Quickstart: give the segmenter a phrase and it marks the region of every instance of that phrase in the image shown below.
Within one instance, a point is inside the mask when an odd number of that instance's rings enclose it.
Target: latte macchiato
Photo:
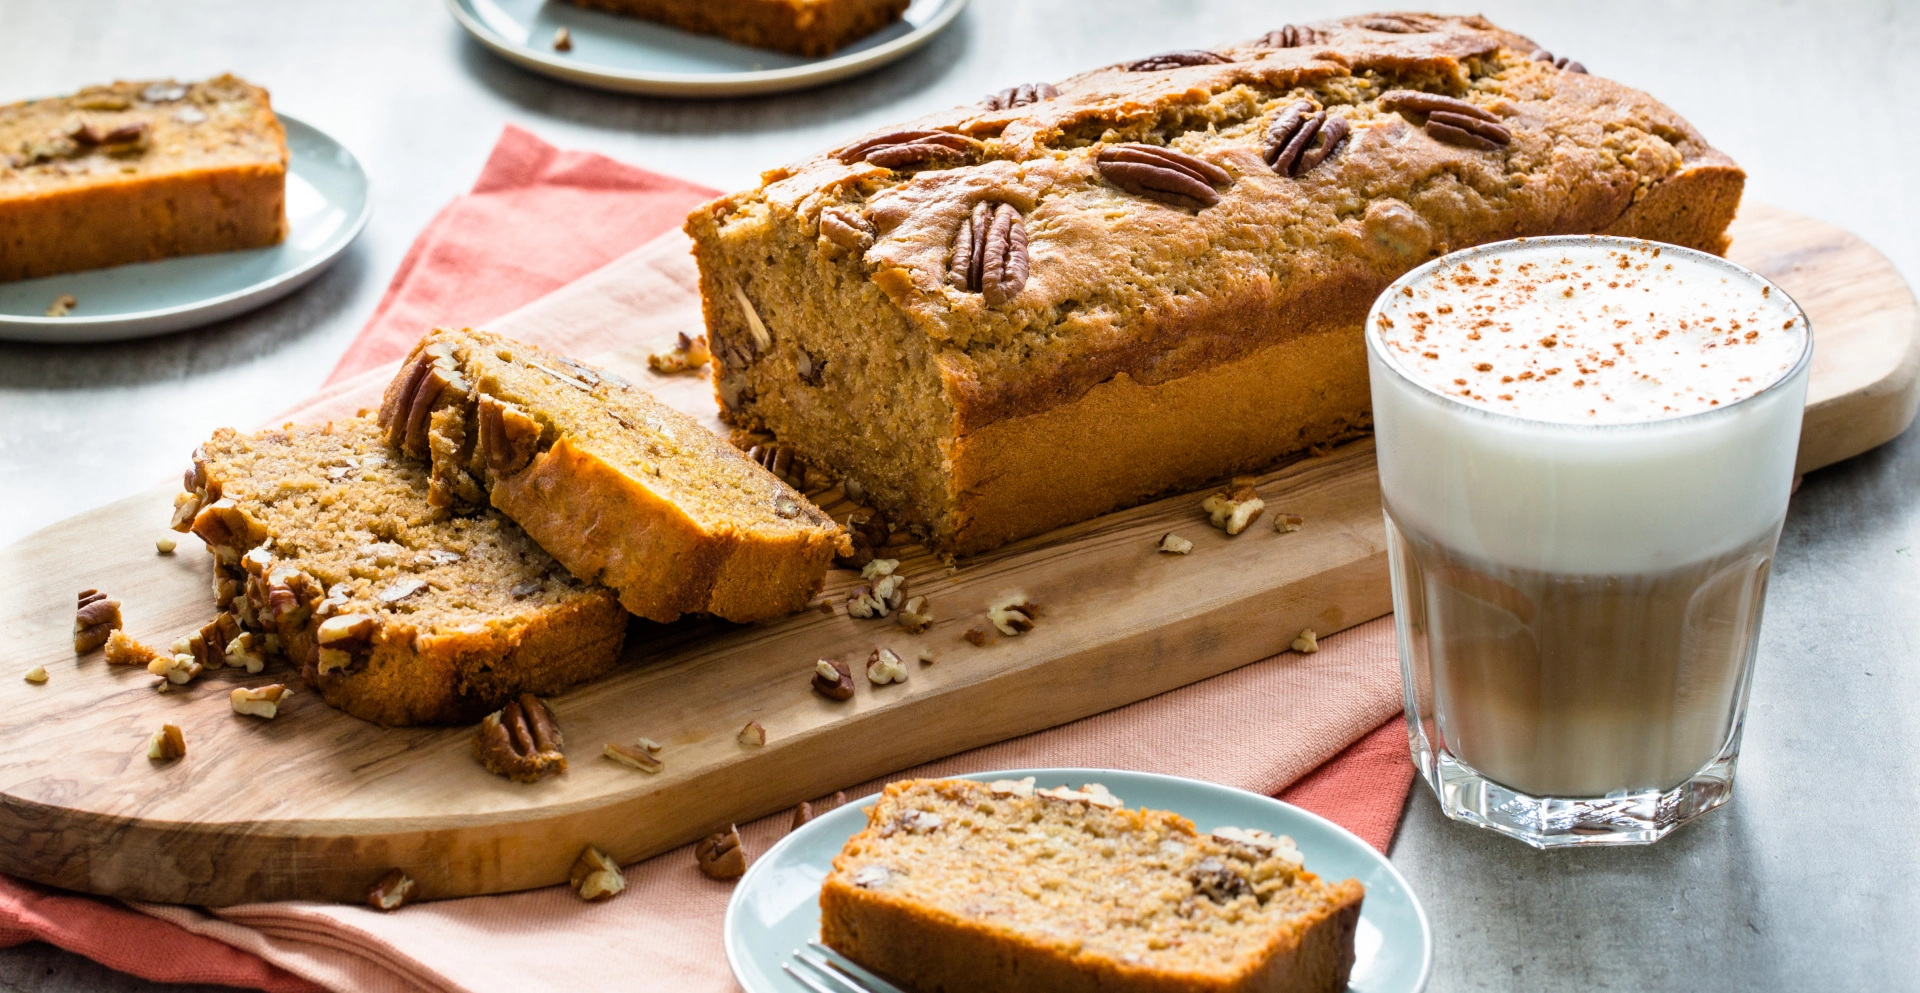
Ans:
[[[1367,327],[1375,422],[1399,631],[1417,756],[1450,813],[1543,844],[1649,840],[1726,797],[1771,559],[1789,494],[1807,378],[1810,331],[1794,302],[1760,277],[1709,255],[1630,239],[1570,237],[1514,241],[1456,253],[1403,277],[1376,304]]]

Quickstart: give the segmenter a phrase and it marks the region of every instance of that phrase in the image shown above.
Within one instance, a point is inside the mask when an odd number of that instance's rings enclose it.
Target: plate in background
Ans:
[[[527,69],[565,81],[623,92],[689,97],[715,97],[773,93],[815,86],[863,73],[899,59],[925,45],[961,12],[967,0],[914,0],[902,19],[825,57],[813,58],[742,46],[714,36],[696,34],[652,22],[582,8],[557,0],[446,0],[450,12],[469,34],[499,55]],[[571,37],[571,51],[559,52],[551,46],[559,27],[566,27]]]
[[[90,343],[152,336],[215,322],[248,311],[287,295],[315,278],[352,242],[366,224],[371,208],[368,178],[353,155],[324,132],[281,113],[289,151],[286,200],[290,234],[282,244],[265,248],[174,258],[0,284],[0,339],[48,343]],[[65,293],[79,301],[68,316],[55,318],[43,316],[52,302]]]
[[[1432,939],[1425,913],[1403,878],[1384,856],[1354,834],[1319,816],[1266,796],[1197,780],[1148,773],[1087,769],[1031,769],[978,773],[959,778],[987,781],[1035,776],[1039,787],[1101,782],[1129,806],[1171,810],[1190,818],[1202,832],[1230,825],[1292,836],[1310,870],[1328,879],[1358,878],[1367,890],[1355,936],[1356,962],[1350,977],[1349,993],[1420,993],[1431,968]],[[846,840],[866,826],[860,800],[823,814],[785,837],[751,865],[729,901],[723,928],[725,951],[735,976],[747,993],[805,993],[800,985],[780,971],[793,952],[819,936],[819,887]]]

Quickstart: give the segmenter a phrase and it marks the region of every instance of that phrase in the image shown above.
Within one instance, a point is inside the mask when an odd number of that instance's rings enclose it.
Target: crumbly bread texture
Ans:
[[[572,0],[576,5],[664,23],[688,31],[719,36],[739,44],[808,56],[825,56],[900,19],[912,0]]]
[[[1515,236],[1608,232],[1723,252],[1745,175],[1674,112],[1632,88],[1535,58],[1535,44],[1477,18],[1407,14],[1358,17],[1277,31],[1258,41],[1097,69],[1056,85],[1016,87],[976,104],[938,113],[764,175],[760,187],[700,206],[690,217],[722,416],[741,429],[769,432],[817,465],[859,483],[889,517],[926,529],[937,548],[971,553],[1364,432],[1371,421],[1361,325],[1371,300],[1400,273],[1451,250]]]
[[[286,238],[285,183],[288,155],[283,128],[270,107],[267,91],[228,74],[202,82],[123,82],[86,88],[73,96],[0,105],[0,282],[137,262],[274,245]]]
[[[686,416],[606,371],[483,331],[437,329],[421,339],[389,387],[379,416],[392,445],[433,461],[432,502],[443,507],[492,503],[579,578],[614,588],[628,611],[666,623],[688,613],[709,613],[741,623],[801,610],[824,583],[826,568],[846,540],[842,529],[794,489]]]
[[[200,535],[215,558],[215,598],[243,630],[257,633],[261,650],[278,650],[299,665],[304,679],[332,705],[367,720],[389,725],[472,722],[523,693],[551,694],[610,670],[617,661],[628,619],[611,591],[575,579],[510,520],[493,510],[460,517],[430,502],[428,468],[392,449],[371,416],[323,425],[291,425],[246,436],[224,428],[196,452],[174,527]]]
[[[961,780],[917,780],[891,784],[869,810],[868,827],[848,840],[821,889],[823,943],[912,990],[952,993],[1246,991],[1297,993],[1345,990],[1354,958],[1353,939],[1364,891],[1356,879],[1332,884],[1305,870],[1291,839],[1226,827],[1202,836],[1188,820],[1171,812],[1126,808],[1101,786],[1037,791],[1029,780],[988,784]]]

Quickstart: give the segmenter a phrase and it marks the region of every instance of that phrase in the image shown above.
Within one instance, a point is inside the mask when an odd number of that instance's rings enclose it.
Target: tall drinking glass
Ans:
[[[1449,815],[1543,847],[1651,842],[1730,797],[1770,564],[1787,506],[1810,367],[1811,331],[1797,304],[1757,274],[1709,254],[1633,239],[1583,236],[1522,239],[1456,252],[1404,275],[1373,305],[1366,332],[1376,439],[1413,760]]]

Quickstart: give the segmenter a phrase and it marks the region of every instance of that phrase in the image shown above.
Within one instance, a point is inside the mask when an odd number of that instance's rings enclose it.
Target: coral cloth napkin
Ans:
[[[119,903],[0,878],[0,946],[40,939],[148,979],[287,991],[459,991],[636,988],[675,993],[737,990],[725,962],[719,929],[730,888],[697,872],[690,846],[626,868],[627,892],[607,903],[585,904],[564,888],[419,904],[385,915],[360,906],[289,902],[215,909]],[[522,130],[508,127],[471,193],[445,208],[413,245],[382,302],[321,393],[289,413],[290,420],[338,417],[375,404],[396,363],[420,332],[433,323],[476,323],[560,351],[623,365],[700,322],[694,271],[678,221],[712,191],[591,154],[561,151]],[[1316,654],[1286,653],[1148,700],[901,772],[892,778],[1025,766],[1102,766],[1186,775],[1277,796],[1338,821],[1384,851],[1390,842],[1412,779],[1399,707],[1399,680],[1390,619],[1379,619],[1323,640]],[[693,378],[646,380],[662,399],[689,410],[711,408],[710,394]],[[748,852],[763,852],[787,830],[788,813],[741,826]],[[876,791],[885,779],[847,787],[855,799]]]

